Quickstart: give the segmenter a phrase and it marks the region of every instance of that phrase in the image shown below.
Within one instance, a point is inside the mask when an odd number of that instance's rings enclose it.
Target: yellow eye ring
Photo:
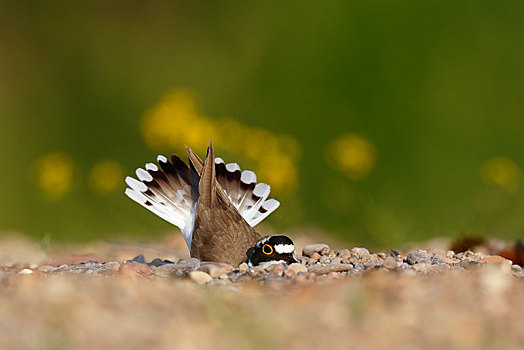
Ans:
[[[268,244],[264,244],[262,248],[262,252],[266,255],[271,255],[273,252],[273,248]]]

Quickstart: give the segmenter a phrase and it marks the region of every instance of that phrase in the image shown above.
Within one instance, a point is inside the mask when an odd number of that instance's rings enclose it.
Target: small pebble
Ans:
[[[356,247],[351,250],[351,253],[354,258],[361,259],[368,257],[370,254],[367,248]]]
[[[321,256],[319,260],[320,263],[323,264],[329,263],[331,259],[327,256]]]
[[[323,250],[321,249],[327,248],[329,251],[329,246],[325,244],[312,244],[304,247],[301,254],[307,256],[312,257],[313,252],[314,253],[319,253]]]
[[[288,270],[294,271],[296,273],[301,273],[299,272],[305,273],[308,271],[307,267],[301,264],[296,263],[292,263],[294,264],[289,265]]]
[[[383,264],[384,267],[388,269],[392,270],[397,268],[397,262],[395,257],[391,256],[390,256],[386,258]]]
[[[144,256],[145,255],[141,254],[135,257],[130,261],[143,264],[147,263],[145,261],[145,260]]]
[[[418,250],[420,251],[413,251],[408,253],[406,257],[406,260],[408,264],[413,265],[419,263],[427,263],[429,260],[428,253],[422,250]]]
[[[33,274],[34,272],[33,270],[25,268],[18,272],[19,275],[24,275]]]
[[[324,256],[328,256],[330,253],[330,249],[327,245],[326,247],[323,247],[319,252],[320,255]]]
[[[247,263],[244,263],[240,264],[239,268],[239,272],[244,273],[249,269],[249,267]]]
[[[150,265],[158,267],[159,266],[165,265],[167,263],[163,261],[165,260],[163,260],[158,258],[156,258],[148,264],[150,264]]]
[[[192,271],[187,274],[187,275],[189,279],[197,283],[198,284],[205,284],[212,280],[212,277],[208,274],[204,272],[200,271]]]

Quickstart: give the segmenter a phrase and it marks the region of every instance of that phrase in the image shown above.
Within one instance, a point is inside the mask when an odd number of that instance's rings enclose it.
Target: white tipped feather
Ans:
[[[244,170],[241,175],[241,181],[245,183],[246,184],[256,183],[256,174],[252,171],[248,170]]]
[[[227,164],[226,165],[226,169],[228,172],[232,172],[239,171],[241,170],[238,164],[236,163],[229,163]]]
[[[153,180],[152,176],[146,171],[144,169],[140,168],[139,167],[136,171],[136,174],[138,178],[142,181],[144,181],[149,182]]]
[[[243,217],[251,226],[255,226],[279,206],[270,204],[262,208],[270,192],[270,186],[263,183],[256,183],[257,179],[256,174],[252,171],[248,170],[242,171],[237,163],[231,163],[225,164],[224,159],[216,157],[214,162],[217,166],[217,180],[225,191],[232,203]]]
[[[259,223],[263,220],[275,210],[277,209],[280,204],[280,202],[274,199],[269,199],[264,202],[257,213],[247,222],[253,227]]]
[[[156,164],[152,163],[147,163],[145,167],[147,171],[148,170],[153,171],[158,171],[158,168]]]
[[[137,180],[136,179],[129,176],[125,179],[126,184],[134,190],[140,192],[144,192],[147,190],[147,186],[144,183]]]
[[[129,188],[125,189],[125,194],[130,198],[144,207],[162,218],[167,221],[178,227],[183,225],[183,219],[179,214],[175,213],[169,213],[156,203],[151,202],[150,199],[145,196],[141,193]],[[152,205],[148,205],[148,203]]]
[[[181,177],[179,171],[183,173],[190,171],[186,164],[171,164],[165,156],[159,155],[157,159],[159,163],[160,167],[152,163],[146,163],[145,169],[139,168],[135,171],[139,180],[131,177],[126,177],[126,182],[129,187],[125,190],[125,194],[130,198],[163,219],[178,227],[181,231],[190,251],[191,247],[192,234],[198,198],[198,193],[193,189],[199,184],[189,179]]]
[[[270,191],[270,186],[264,183],[258,183],[255,187],[253,194],[257,196],[265,199],[269,195]]]

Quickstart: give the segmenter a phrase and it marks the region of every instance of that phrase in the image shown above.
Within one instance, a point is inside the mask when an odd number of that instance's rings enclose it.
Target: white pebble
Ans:
[[[25,268],[25,269],[22,270],[18,272],[18,274],[25,275],[31,274],[34,273],[33,270]]]

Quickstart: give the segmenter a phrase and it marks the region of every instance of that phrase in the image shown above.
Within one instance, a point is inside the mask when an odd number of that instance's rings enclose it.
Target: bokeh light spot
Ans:
[[[208,144],[210,138],[221,149],[237,154],[248,161],[253,167],[260,181],[269,183],[275,193],[282,194],[292,193],[296,190],[298,182],[298,160],[300,153],[300,146],[297,140],[291,136],[277,135],[263,128],[251,127],[229,118],[216,119],[202,115],[196,110],[196,96],[186,89],[179,89],[168,93],[159,104],[145,114],[141,123],[141,130],[146,144],[152,149],[160,152],[164,151],[183,150],[185,145],[192,147],[201,147]],[[237,161],[227,159],[226,162]]]
[[[374,167],[377,159],[377,152],[375,147],[369,140],[362,136],[354,133],[348,133],[340,136],[331,142],[326,148],[325,156],[327,164],[343,173],[349,179],[353,181],[360,181],[366,178]]]
[[[35,166],[36,184],[43,193],[46,196],[51,199],[57,199],[63,196],[72,189],[74,178],[74,163],[68,155],[61,153],[55,152],[46,155],[36,161]]]
[[[123,167],[117,162],[113,160],[99,160],[93,167],[90,172],[89,177],[89,183],[92,189],[96,192],[103,194],[111,193],[112,192],[123,186],[122,181],[123,176],[124,172]]]
[[[484,184],[491,186],[496,186],[511,190],[516,189],[520,181],[522,173],[519,167],[511,159],[503,157],[499,157],[486,161],[482,166],[480,172],[480,177]]]

